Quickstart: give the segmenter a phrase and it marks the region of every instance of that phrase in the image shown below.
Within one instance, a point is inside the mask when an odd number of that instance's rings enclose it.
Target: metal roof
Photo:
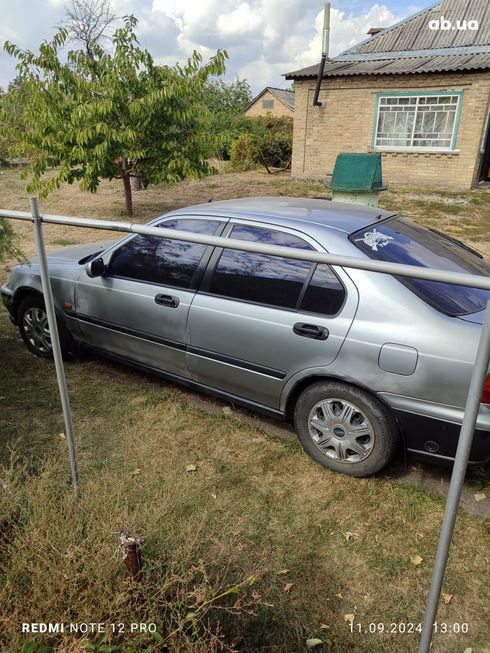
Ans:
[[[265,92],[269,91],[274,95],[284,104],[290,109],[294,112],[295,106],[295,96],[294,91],[287,90],[273,87],[265,87],[249,104],[245,109],[245,111],[257,101]]]
[[[396,51],[473,46],[490,44],[490,3],[486,0],[442,0],[441,2],[426,9],[383,31],[343,53],[352,53],[363,54],[375,52],[398,52]],[[478,29],[429,29],[429,21],[440,20],[441,16],[450,21],[452,26],[456,26],[458,20],[460,25],[465,21],[474,20],[478,21]]]
[[[380,32],[327,61],[323,77],[352,75],[424,73],[490,69],[490,2],[486,0],[442,0],[437,3]],[[314,65],[284,75],[289,79],[317,77],[319,65]],[[452,29],[429,29],[429,23],[434,20],[440,20],[442,16],[451,23]],[[468,29],[469,20],[478,21],[478,29]],[[466,20],[466,29],[455,29],[458,20],[460,26]]]
[[[266,88],[275,95],[287,106],[294,111],[295,105],[295,96],[293,91],[276,88],[268,87]]]

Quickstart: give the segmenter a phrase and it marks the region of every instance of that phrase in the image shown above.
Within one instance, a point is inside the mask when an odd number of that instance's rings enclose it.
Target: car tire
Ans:
[[[295,406],[294,418],[297,435],[305,451],[319,464],[334,471],[357,477],[370,476],[381,470],[393,456],[399,443],[399,435],[396,422],[392,414],[386,406],[366,391],[345,383],[334,381],[316,382],[304,390],[299,397]]]
[[[20,303],[17,314],[18,327],[23,340],[29,350],[37,356],[48,359],[52,359],[53,355],[45,305],[42,295],[32,294],[24,298]],[[57,319],[59,337],[62,354],[64,358],[68,357],[70,351],[73,351],[69,334],[61,321]]]

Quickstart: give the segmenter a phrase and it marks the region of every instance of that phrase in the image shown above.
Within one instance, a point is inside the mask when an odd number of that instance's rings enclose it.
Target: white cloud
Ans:
[[[219,48],[226,49],[230,55],[226,77],[231,80],[237,74],[248,79],[255,92],[265,85],[280,85],[284,81],[280,74],[318,62],[321,54],[321,36],[323,16],[321,0],[176,0],[111,0],[112,10],[119,16],[132,13],[139,19],[138,36],[141,44],[149,49],[157,61],[170,64],[185,60],[195,48],[206,57],[211,55]],[[63,6],[68,0],[25,0],[21,3],[8,3],[0,25],[0,42],[8,38],[25,48],[36,49],[41,40],[51,37],[63,14]],[[373,26],[387,26],[401,19],[390,8],[396,0],[379,1],[370,5],[368,0],[336,0],[331,15],[330,52],[332,56],[366,38],[366,31]],[[5,53],[0,53],[0,86],[5,85],[13,75],[13,63]],[[406,8],[406,16],[417,9],[413,4]]]
[[[258,92],[265,86],[277,86],[284,80],[280,77],[284,70],[284,63],[272,64],[267,62],[263,55],[261,58],[248,62],[240,67],[237,72],[239,77],[243,79],[247,79],[253,87],[254,94]]]
[[[337,9],[332,9],[330,25],[330,56],[334,56],[368,38],[367,32],[370,27],[386,27],[397,22],[402,17],[394,15],[385,5],[374,4],[366,13],[355,16],[350,16]],[[308,46],[297,56],[296,61],[299,67],[311,65],[319,61],[321,53],[323,24],[323,12],[319,12],[315,19],[315,34],[309,41]]]
[[[263,26],[263,19],[260,14],[253,10],[248,3],[244,2],[230,13],[220,15],[217,20],[217,29],[221,36],[231,38],[239,36],[242,37],[256,31]]]

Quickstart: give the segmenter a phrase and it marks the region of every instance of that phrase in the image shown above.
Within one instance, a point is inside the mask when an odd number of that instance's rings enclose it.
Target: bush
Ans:
[[[214,156],[224,160],[229,160],[231,156],[231,149],[234,142],[241,135],[251,132],[250,118],[243,114],[233,115],[227,115],[223,113],[214,117],[212,126],[213,150]]]
[[[241,134],[232,142],[230,150],[230,168],[235,171],[242,171],[254,169],[259,165],[264,165],[268,168],[281,168],[286,167],[290,159],[292,151],[292,133],[293,123],[292,118],[267,116],[255,118],[246,118],[244,125],[248,131]]]
[[[244,114],[244,110],[251,100],[251,91],[248,81],[237,79],[233,82],[225,82],[221,80],[215,80],[209,81],[205,84],[203,94],[203,101],[209,112],[208,130],[212,141],[212,155],[224,160],[230,160],[232,143],[242,134],[250,131],[249,118]]]
[[[0,218],[0,263],[1,263],[10,258],[14,258],[19,261],[23,260],[21,252],[17,245],[18,237],[8,219],[4,218]]]
[[[275,134],[269,133],[263,140],[259,142],[258,146],[260,151],[261,162],[268,167],[283,168],[287,166],[291,157],[292,149],[292,139],[287,136],[279,134]]]
[[[259,151],[256,142],[256,138],[251,134],[246,133],[239,136],[232,144],[230,158],[230,169],[239,172],[255,169],[257,166],[259,159]]]

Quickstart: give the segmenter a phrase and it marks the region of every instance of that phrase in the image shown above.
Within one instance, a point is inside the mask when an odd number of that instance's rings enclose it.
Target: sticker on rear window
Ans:
[[[374,231],[365,232],[363,238],[355,239],[356,240],[364,243],[374,251],[378,251],[378,248],[384,247],[388,245],[394,238],[379,232],[377,232],[375,227]]]

